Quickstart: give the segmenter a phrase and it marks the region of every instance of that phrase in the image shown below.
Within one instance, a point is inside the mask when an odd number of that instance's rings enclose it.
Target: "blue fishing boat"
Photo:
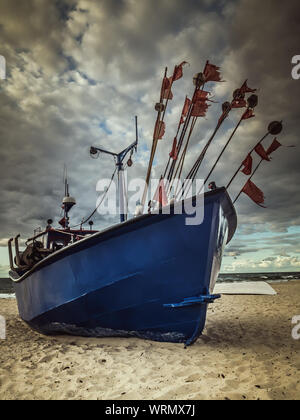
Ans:
[[[33,328],[42,333],[47,334],[65,333],[84,336],[132,336],[161,341],[193,343],[201,333],[205,324],[207,305],[219,297],[212,294],[219,271],[224,246],[230,241],[235,231],[237,222],[235,210],[224,187],[204,194],[205,215],[203,224],[192,226],[186,225],[186,214],[176,214],[176,208],[180,203],[170,206],[170,214],[146,214],[113,226],[102,231],[93,233],[74,243],[52,252],[23,274],[21,270],[10,270],[10,277],[14,282],[20,317]],[[64,231],[49,230],[47,234],[47,249],[51,249],[52,244],[60,242],[64,236]],[[74,236],[84,232],[69,232]],[[196,205],[195,196],[192,203]]]
[[[247,81],[233,93],[233,100],[222,104],[222,112],[215,129],[196,160],[187,177],[188,181],[182,189],[178,187],[191,135],[198,117],[203,117],[208,109],[209,93],[203,90],[204,85],[212,81],[221,82],[219,68],[207,62],[203,72],[196,74],[193,80],[195,89],[191,100],[186,97],[165,171],[158,182],[157,190],[148,203],[148,211],[144,213],[149,192],[150,176],[158,141],[163,138],[165,131],[164,119],[167,106],[173,95],[171,91],[173,83],[181,78],[184,62],[174,68],[173,76],[167,78],[166,68],[161,88],[160,100],[155,106],[157,114],[144,191],[134,217],[128,219],[126,187],[124,180],[124,160],[129,153],[127,168],[132,166],[132,155],[138,144],[137,118],[136,123],[136,141],[120,153],[115,153],[99,147],[90,147],[91,158],[103,153],[114,157],[116,166],[112,179],[118,173],[120,223],[102,230],[92,230],[93,223],[90,218],[96,213],[97,208],[75,229],[70,227],[69,212],[77,202],[69,193],[68,181],[65,176],[65,196],[63,200],[64,217],[59,221],[61,228],[54,228],[50,219],[46,228],[27,240],[25,251],[19,252],[19,235],[9,240],[10,278],[14,282],[20,317],[36,330],[44,334],[64,333],[84,336],[103,337],[107,336],[136,337],[160,341],[194,343],[202,332],[205,325],[208,304],[221,297],[213,292],[220,269],[224,249],[234,235],[237,225],[236,211],[227,190],[244,164],[244,174],[253,176],[258,167],[252,172],[252,152],[262,153],[261,143],[269,134],[278,135],[282,129],[282,122],[275,121],[270,124],[267,133],[250,152],[247,158],[237,170],[227,186],[219,188],[209,179],[218,162],[241,123],[254,116],[253,111],[259,98],[252,94],[246,101],[245,94],[256,90],[248,88]],[[232,109],[247,107],[198,192],[192,198],[189,193],[209,146]],[[249,180],[241,190],[258,204],[263,203],[263,193]],[[203,220],[195,224],[187,223],[191,208],[203,215]],[[276,140],[262,156],[262,160],[279,147],[280,143]],[[210,181],[206,193],[204,188],[206,181]],[[82,228],[89,221],[90,229]],[[12,245],[14,240],[15,258]]]

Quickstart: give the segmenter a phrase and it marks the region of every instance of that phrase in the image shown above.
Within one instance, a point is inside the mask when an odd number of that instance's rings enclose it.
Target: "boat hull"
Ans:
[[[226,191],[222,189],[204,195],[204,221],[198,225],[186,225],[186,214],[160,214],[143,216],[93,235],[46,258],[23,277],[17,278],[16,273],[11,273],[11,277],[14,281],[20,316],[33,328],[44,334],[66,333],[75,335],[100,337],[107,336],[133,336],[160,341],[193,343],[204,329],[208,302],[214,298],[211,294],[220,267],[224,246],[233,235],[236,225],[236,214]]]

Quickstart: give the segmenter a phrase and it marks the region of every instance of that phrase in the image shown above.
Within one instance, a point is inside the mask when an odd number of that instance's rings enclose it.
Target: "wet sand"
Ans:
[[[97,339],[66,336],[46,337],[32,331],[18,316],[15,300],[0,300],[0,314],[7,319],[7,340],[0,340],[0,399],[105,399],[109,400],[176,399],[188,400],[217,399],[300,399],[300,341],[292,338],[292,318],[300,313],[300,281],[271,285],[279,294],[275,296],[224,296],[209,308],[207,324],[203,336],[192,346],[186,349],[182,344],[161,343],[132,338],[109,338]]]

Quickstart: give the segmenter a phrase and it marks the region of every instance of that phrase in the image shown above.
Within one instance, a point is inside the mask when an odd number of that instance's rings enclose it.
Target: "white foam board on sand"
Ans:
[[[244,295],[242,294],[249,295],[276,295],[277,293],[268,283],[264,282],[235,282],[231,283],[217,283],[214,290],[213,294],[219,294]]]

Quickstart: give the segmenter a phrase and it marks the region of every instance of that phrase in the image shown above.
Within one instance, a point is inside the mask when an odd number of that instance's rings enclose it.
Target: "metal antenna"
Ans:
[[[119,201],[120,211],[120,221],[123,222],[127,219],[127,206],[125,198],[124,183],[124,178],[123,174],[124,170],[123,166],[123,162],[127,154],[134,149],[137,151],[138,141],[138,128],[137,115],[135,118],[136,137],[136,141],[119,153],[116,153],[102,148],[91,146],[90,151],[90,155],[95,155],[100,152],[106,154],[113,156],[115,158],[118,171],[118,183],[119,197],[120,203]]]

